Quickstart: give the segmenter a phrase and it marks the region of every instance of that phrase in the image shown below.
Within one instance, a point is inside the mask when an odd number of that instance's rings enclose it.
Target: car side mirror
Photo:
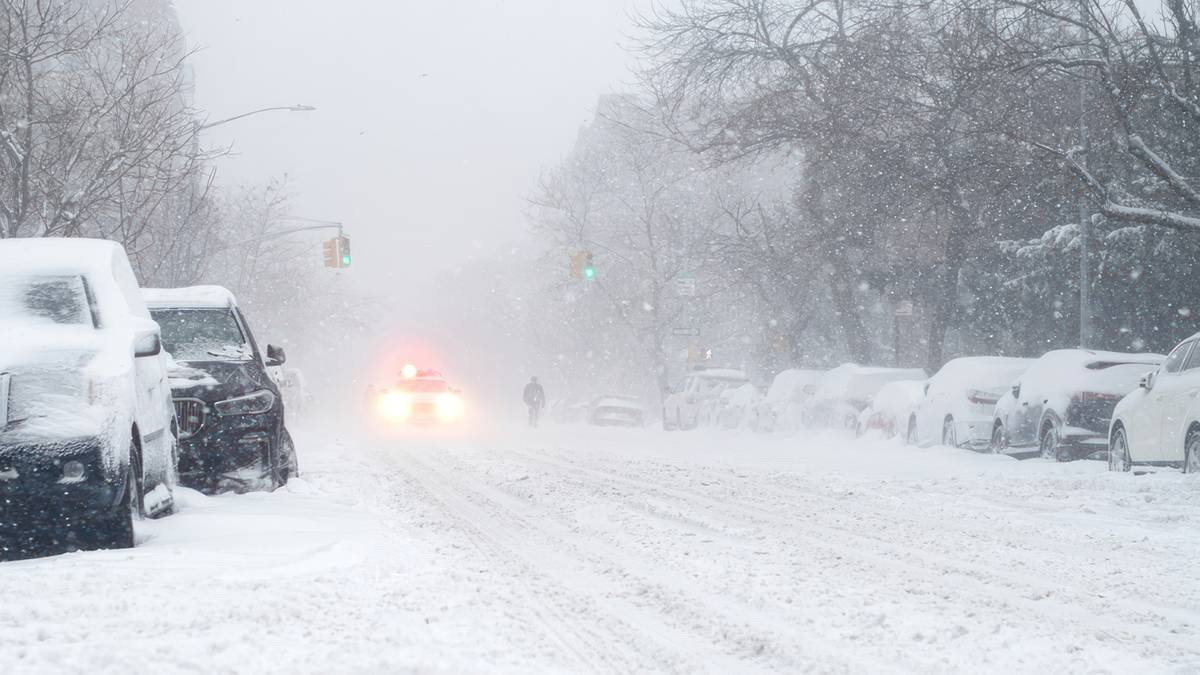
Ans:
[[[162,346],[160,334],[156,331],[148,331],[138,334],[135,340],[134,347],[134,352],[135,358],[149,357],[158,356],[162,351]]]
[[[283,365],[286,361],[286,355],[284,349],[275,345],[268,344],[267,349],[267,353],[266,366],[278,366]]]
[[[1014,399],[1019,399],[1021,392],[1021,386],[1019,383],[1012,386],[1012,395]]]
[[[1141,388],[1148,390],[1153,389],[1156,377],[1156,371],[1152,371],[1144,374],[1139,383]]]

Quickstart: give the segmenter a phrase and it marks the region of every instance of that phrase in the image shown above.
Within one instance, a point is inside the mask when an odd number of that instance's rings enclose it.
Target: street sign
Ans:
[[[894,310],[894,315],[898,317],[909,317],[913,316],[914,310],[914,303],[910,300],[898,302]]]
[[[672,330],[672,335],[680,337],[700,337],[701,332],[699,327],[674,327]]]
[[[682,297],[693,297],[697,295],[697,280],[693,277],[688,276],[686,277],[679,277],[674,280],[675,291],[677,296]]]

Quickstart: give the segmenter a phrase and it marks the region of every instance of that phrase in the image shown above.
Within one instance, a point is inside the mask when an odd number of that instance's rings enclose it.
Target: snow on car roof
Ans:
[[[961,391],[974,388],[991,390],[1010,385],[1024,373],[1034,363],[1034,359],[1011,357],[983,356],[961,357],[948,362],[930,379],[939,389]]]
[[[865,367],[854,364],[844,364],[827,372],[821,380],[813,398],[826,399],[848,397],[871,397],[887,382],[898,380],[925,380],[928,374],[922,369],[910,369],[879,367]]]
[[[111,276],[115,258],[124,254],[118,243],[106,240],[81,238],[16,238],[12,239],[0,239],[0,268],[7,273],[18,273],[35,270],[41,273],[60,273],[83,274],[93,273],[103,276]]]
[[[232,293],[224,287],[213,285],[202,285],[189,287],[164,289],[158,288],[148,288],[142,289],[142,294],[149,306],[159,308],[171,307],[176,308],[226,308],[236,306],[236,301]]]
[[[782,371],[776,375],[766,395],[766,400],[773,402],[786,400],[792,397],[795,392],[808,385],[816,385],[827,371],[808,369],[790,369]]]
[[[1051,351],[1039,358],[1020,378],[1022,385],[1030,391],[1046,395],[1053,393],[1067,394],[1079,391],[1095,391],[1117,394],[1125,394],[1137,388],[1137,383],[1145,372],[1161,364],[1166,356],[1149,353],[1127,353],[1068,349]]]

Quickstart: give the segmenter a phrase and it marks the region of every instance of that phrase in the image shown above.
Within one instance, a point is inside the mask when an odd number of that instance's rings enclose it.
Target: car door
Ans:
[[[1181,368],[1168,379],[1162,393],[1163,402],[1162,411],[1161,442],[1167,452],[1178,458],[1170,461],[1182,461],[1184,457],[1186,434],[1191,422],[1195,420],[1195,414],[1200,396],[1200,347],[1196,347],[1200,341],[1192,341],[1193,345],[1189,356]]]
[[[1171,447],[1164,436],[1164,431],[1181,418],[1184,411],[1184,400],[1188,394],[1181,374],[1195,341],[1191,340],[1183,343],[1173,350],[1153,380],[1152,385],[1144,397],[1143,405],[1138,406],[1127,422],[1131,456],[1135,461],[1150,462],[1171,462],[1182,461],[1182,448]]]
[[[1019,381],[1007,395],[1014,396],[1014,400],[1009,408],[1009,418],[1006,422],[1006,429],[1008,444],[1012,446],[1021,447],[1036,443],[1033,427],[1036,423],[1032,418],[1038,413],[1031,402],[1031,393],[1030,388],[1024,381]]]

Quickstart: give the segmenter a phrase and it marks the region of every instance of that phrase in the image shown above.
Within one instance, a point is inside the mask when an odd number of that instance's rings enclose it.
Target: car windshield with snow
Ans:
[[[207,492],[264,490],[282,486],[299,471],[295,446],[285,423],[283,401],[277,384],[266,369],[284,363],[284,351],[270,344],[263,355],[233,295],[222,287],[194,287],[175,289],[143,289],[143,293],[162,332],[164,347],[173,360],[170,377],[181,442],[179,469],[182,484]]]

